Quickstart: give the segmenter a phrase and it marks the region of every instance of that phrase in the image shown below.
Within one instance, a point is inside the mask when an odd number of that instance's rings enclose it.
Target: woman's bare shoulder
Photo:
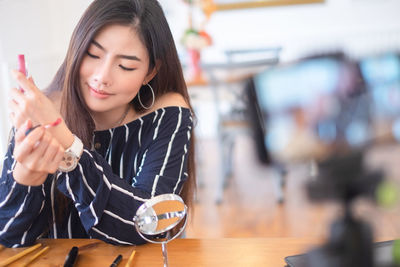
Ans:
[[[165,94],[164,94],[156,100],[154,106],[154,110],[161,108],[172,106],[175,106],[189,108],[189,105],[181,94],[174,92],[169,92]]]

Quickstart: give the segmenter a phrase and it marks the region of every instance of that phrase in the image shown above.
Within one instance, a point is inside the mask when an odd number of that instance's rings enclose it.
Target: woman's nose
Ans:
[[[100,86],[108,87],[111,86],[112,82],[112,78],[111,67],[106,61],[105,63],[100,65],[96,70],[94,77],[95,82]]]

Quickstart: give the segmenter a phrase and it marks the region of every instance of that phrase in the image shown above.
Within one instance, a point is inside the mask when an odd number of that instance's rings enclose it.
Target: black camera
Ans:
[[[343,204],[343,215],[331,224],[330,235],[327,241],[324,245],[309,252],[305,257],[306,264],[303,266],[314,267],[356,267],[354,266],[371,267],[378,266],[383,267],[396,266],[391,263],[382,265],[374,258],[376,254],[372,231],[367,222],[355,217],[352,211],[352,203],[354,199],[361,196],[374,199],[376,190],[384,179],[384,175],[382,171],[378,170],[369,170],[365,167],[364,160],[364,150],[351,150],[351,151],[332,154],[329,158],[317,163],[317,174],[307,185],[307,190],[309,198],[313,201],[335,200]]]

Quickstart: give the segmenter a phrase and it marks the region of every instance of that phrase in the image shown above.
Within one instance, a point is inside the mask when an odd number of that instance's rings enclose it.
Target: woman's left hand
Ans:
[[[59,112],[51,100],[43,94],[39,88],[35,84],[31,78],[26,78],[20,71],[13,70],[12,75],[19,85],[23,90],[12,88],[10,93],[9,108],[11,112],[10,115],[13,126],[18,129],[23,123],[29,119],[33,122],[34,125],[40,124],[43,125],[50,123],[61,117]]]
[[[14,169],[13,174],[14,180],[20,184],[34,186],[41,185],[46,179],[48,173],[55,173],[61,161],[64,154],[64,150],[60,143],[53,137],[51,133],[42,126],[33,129],[31,133],[27,134],[27,130],[32,128],[32,122],[29,120],[17,129],[15,136],[15,147],[13,153],[14,158],[17,162]]]

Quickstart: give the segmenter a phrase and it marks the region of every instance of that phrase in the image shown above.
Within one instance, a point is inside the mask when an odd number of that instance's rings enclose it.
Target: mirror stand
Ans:
[[[162,245],[162,252],[164,263],[164,267],[168,267],[169,266],[168,263],[168,256],[166,242],[163,242]]]
[[[171,238],[171,231],[172,229],[167,231],[166,234],[165,238],[157,239],[158,238],[153,239],[145,236],[141,231],[139,231],[138,227],[136,227],[140,236],[147,241],[152,243],[159,244],[161,243],[162,248],[162,252],[164,264],[164,267],[169,267],[168,260],[167,243],[173,240],[182,234],[186,226],[187,221],[187,217],[185,213],[185,220],[183,225],[179,231],[173,236]]]

